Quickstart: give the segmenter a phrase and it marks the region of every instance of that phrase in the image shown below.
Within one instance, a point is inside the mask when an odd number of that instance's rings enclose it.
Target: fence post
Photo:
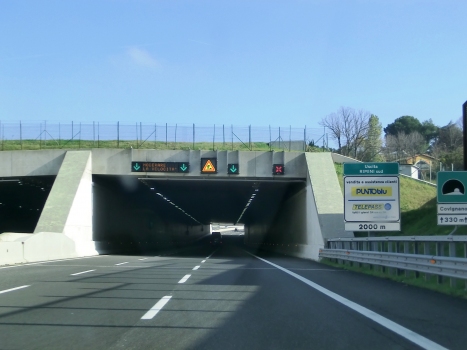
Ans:
[[[414,254],[417,255],[419,251],[418,246],[418,242],[415,241],[414,244]],[[420,274],[418,271],[415,271],[415,277],[418,278],[419,278]]]
[[[119,122],[117,122],[117,148],[119,148]]]
[[[430,255],[430,246],[429,242],[424,242],[424,255]],[[430,274],[426,273],[425,274],[425,281],[428,281],[430,277]]]
[[[393,251],[393,242],[391,241],[386,242],[388,243],[388,250],[387,248],[388,253],[392,253]],[[395,273],[395,269],[393,268],[388,268],[388,272],[391,276],[392,275]]]
[[[396,241],[395,244],[395,253],[400,253],[400,246],[399,242]],[[398,276],[402,273],[402,269],[398,268],[396,270],[396,275]]]
[[[281,129],[279,126],[279,150],[281,147]]]
[[[291,138],[291,125],[289,125],[289,153],[291,150],[291,141],[292,143]]]
[[[404,242],[403,247],[404,245],[404,252],[405,254],[409,254],[409,242]],[[408,277],[410,276],[410,271],[406,269],[405,270],[405,276]]]
[[[442,244],[438,242],[436,244],[436,256],[442,256]],[[442,277],[441,275],[437,275],[437,283],[440,284],[442,283]]]
[[[271,131],[271,127],[269,124],[269,133],[270,139],[269,146],[270,152],[272,149],[272,138]]]
[[[139,145],[138,138],[138,132],[137,123],[135,123],[135,130],[136,144],[136,148],[138,148],[138,143]]]
[[[467,243],[464,243],[464,258],[467,258]],[[465,282],[465,290],[467,290],[467,279]]]
[[[455,257],[456,255],[455,244],[454,242],[450,242],[448,248],[449,246],[449,256],[451,257]],[[456,279],[452,277],[450,279],[450,287],[452,288],[456,286]]]
[[[307,145],[306,142],[306,126],[305,124],[304,133],[304,152],[306,152]]]

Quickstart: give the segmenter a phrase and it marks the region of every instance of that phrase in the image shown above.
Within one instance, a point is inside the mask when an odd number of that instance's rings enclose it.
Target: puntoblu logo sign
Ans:
[[[392,196],[392,187],[353,187],[352,186],[351,191],[352,196],[360,197],[363,196],[385,196],[389,197]]]

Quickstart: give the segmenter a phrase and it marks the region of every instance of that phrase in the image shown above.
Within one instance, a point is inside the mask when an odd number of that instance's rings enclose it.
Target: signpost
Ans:
[[[154,172],[175,173],[189,173],[189,162],[132,162],[131,167],[131,172]]]
[[[349,231],[395,231],[400,230],[400,203],[398,163],[344,163],[344,211],[345,229]]]
[[[467,225],[467,171],[452,171],[450,172],[438,172],[437,181],[437,219],[438,225]]]

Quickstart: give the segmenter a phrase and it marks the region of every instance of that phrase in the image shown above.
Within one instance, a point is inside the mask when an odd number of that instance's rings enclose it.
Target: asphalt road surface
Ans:
[[[164,255],[134,256],[103,256],[30,264],[0,268],[0,349],[324,349],[467,349],[467,301],[381,279],[333,268],[313,262],[261,251],[249,251],[240,244],[237,237],[231,237],[220,248],[202,244]]]

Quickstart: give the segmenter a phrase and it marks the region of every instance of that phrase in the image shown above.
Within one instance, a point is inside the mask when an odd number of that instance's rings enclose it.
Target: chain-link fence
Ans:
[[[51,123],[45,122],[0,122],[0,150],[30,150],[63,148],[67,149],[86,148],[125,148],[166,149],[241,150],[269,150],[306,151],[309,145],[327,148],[327,136],[322,128],[312,128],[274,127],[270,126],[264,127],[225,125],[200,126],[194,125],[134,123],[134,124],[116,122],[111,124],[98,122],[86,123],[73,122],[65,123]]]

